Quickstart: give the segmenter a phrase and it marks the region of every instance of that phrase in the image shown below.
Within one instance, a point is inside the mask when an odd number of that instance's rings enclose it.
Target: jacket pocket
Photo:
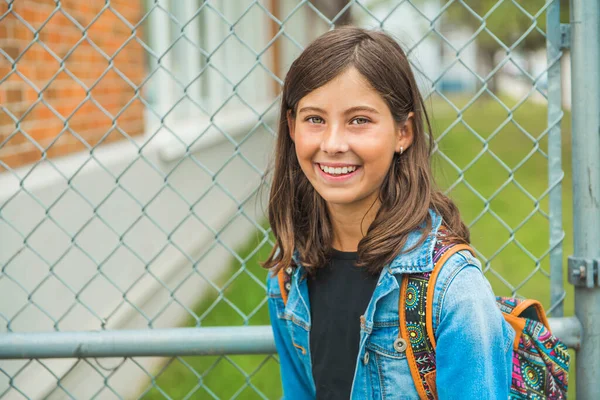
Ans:
[[[375,323],[366,344],[366,348],[378,354],[395,359],[406,359],[406,354],[404,351],[400,352],[395,349],[394,344],[395,341],[398,337],[399,328],[398,321],[391,321],[393,322]]]
[[[366,343],[366,352],[370,353],[370,363],[368,371],[371,376],[371,381],[374,387],[374,392],[378,392],[381,394],[380,398],[388,400],[400,400],[417,399],[419,398],[411,375],[405,351],[399,351],[394,347],[394,343],[398,337],[399,328],[398,321],[393,322],[375,323],[373,328]]]

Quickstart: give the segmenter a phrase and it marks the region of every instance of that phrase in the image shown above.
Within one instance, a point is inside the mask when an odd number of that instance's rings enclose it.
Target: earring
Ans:
[[[400,151],[400,155],[402,155],[403,151],[403,147],[401,145]]]

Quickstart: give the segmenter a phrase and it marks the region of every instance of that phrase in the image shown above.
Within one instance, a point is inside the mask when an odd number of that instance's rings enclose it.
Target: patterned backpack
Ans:
[[[508,399],[566,399],[570,358],[566,346],[552,335],[543,307],[538,301],[529,299],[523,300],[496,296],[496,303],[502,312],[506,321],[510,323],[516,332],[513,350],[512,380]],[[436,399],[435,376],[435,337],[433,331],[432,303],[426,299],[432,299],[436,279],[445,261],[453,254],[462,250],[468,250],[475,256],[474,252],[468,245],[444,242],[445,228],[441,226],[433,255],[434,268],[431,272],[407,275],[402,280],[399,311],[401,324],[400,329],[401,335],[411,345],[406,347],[406,353],[413,380],[421,399]]]
[[[513,350],[512,380],[508,399],[566,399],[570,358],[566,346],[552,335],[543,307],[538,301],[501,297],[497,297],[496,302],[507,322],[509,322],[516,332]],[[440,227],[433,255],[434,268],[432,272],[404,275],[401,284],[399,313],[400,327],[400,337],[396,340],[411,343],[406,348],[406,354],[412,377],[421,399],[438,399],[435,384],[436,369],[435,352],[436,343],[433,328],[432,303],[426,300],[432,299],[436,280],[442,266],[451,255],[462,250],[469,250],[474,256],[474,252],[469,245],[443,242],[447,232],[444,227]],[[295,268],[290,266],[285,270],[279,270],[278,279],[284,303],[286,303],[291,284],[291,277]]]

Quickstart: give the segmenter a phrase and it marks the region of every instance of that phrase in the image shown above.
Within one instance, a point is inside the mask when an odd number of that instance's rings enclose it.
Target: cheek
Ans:
[[[373,168],[388,168],[394,155],[394,143],[389,140],[381,141],[383,140],[363,140],[354,147],[356,152],[365,164],[369,165]]]
[[[295,146],[295,151],[297,160],[304,175],[311,181],[314,180],[312,176],[314,173],[312,164],[312,160],[315,153],[311,144],[303,139],[299,139],[296,135]]]
[[[364,164],[365,169],[364,170],[366,181],[373,185],[380,185],[386,176],[393,161],[394,151],[393,145],[387,141],[383,144],[382,142],[366,144],[363,141],[363,145],[357,153]]]
[[[295,148],[296,153],[300,163],[306,162],[310,162],[315,154],[319,149],[319,142],[313,138],[307,135],[299,134],[301,135],[296,135]]]
[[[393,162],[392,155],[388,154],[381,154],[378,158],[374,160],[369,163],[364,163],[369,167],[365,169],[366,173],[373,182],[378,184],[381,183],[388,172],[392,162]]]

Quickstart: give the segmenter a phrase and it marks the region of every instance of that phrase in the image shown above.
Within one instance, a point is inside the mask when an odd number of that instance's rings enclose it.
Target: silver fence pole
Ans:
[[[270,326],[246,326],[244,327],[218,327],[124,330],[108,330],[100,331],[7,333],[0,335],[0,359],[53,358],[119,357],[211,355],[234,354],[275,354],[275,348],[273,334]],[[577,341],[577,332],[571,332],[572,340]]]
[[[598,278],[598,266],[600,262],[600,41],[600,2],[596,0],[571,0],[571,54],[572,76],[572,146],[574,255],[569,258],[569,280],[575,287],[575,313],[582,325],[583,329],[581,347],[577,350],[576,363],[576,386],[578,399],[600,399],[600,284]]]
[[[550,253],[551,313],[552,317],[562,317],[564,313],[564,301],[565,293],[563,279],[563,246],[564,234],[562,222],[562,183],[564,175],[562,165],[561,122],[563,117],[562,104],[561,60],[563,47],[560,20],[560,0],[554,0],[549,6],[546,12],[547,25],[547,55],[548,69],[547,73],[548,91],[548,147],[549,213],[550,235]]]
[[[6,333],[0,335],[0,359],[57,358],[114,357],[173,356],[250,354],[272,354],[276,352],[271,326],[261,326],[213,327],[156,329],[59,332],[44,332]],[[550,326],[553,334],[560,338],[569,348],[579,348],[581,331],[576,317],[549,318]]]

